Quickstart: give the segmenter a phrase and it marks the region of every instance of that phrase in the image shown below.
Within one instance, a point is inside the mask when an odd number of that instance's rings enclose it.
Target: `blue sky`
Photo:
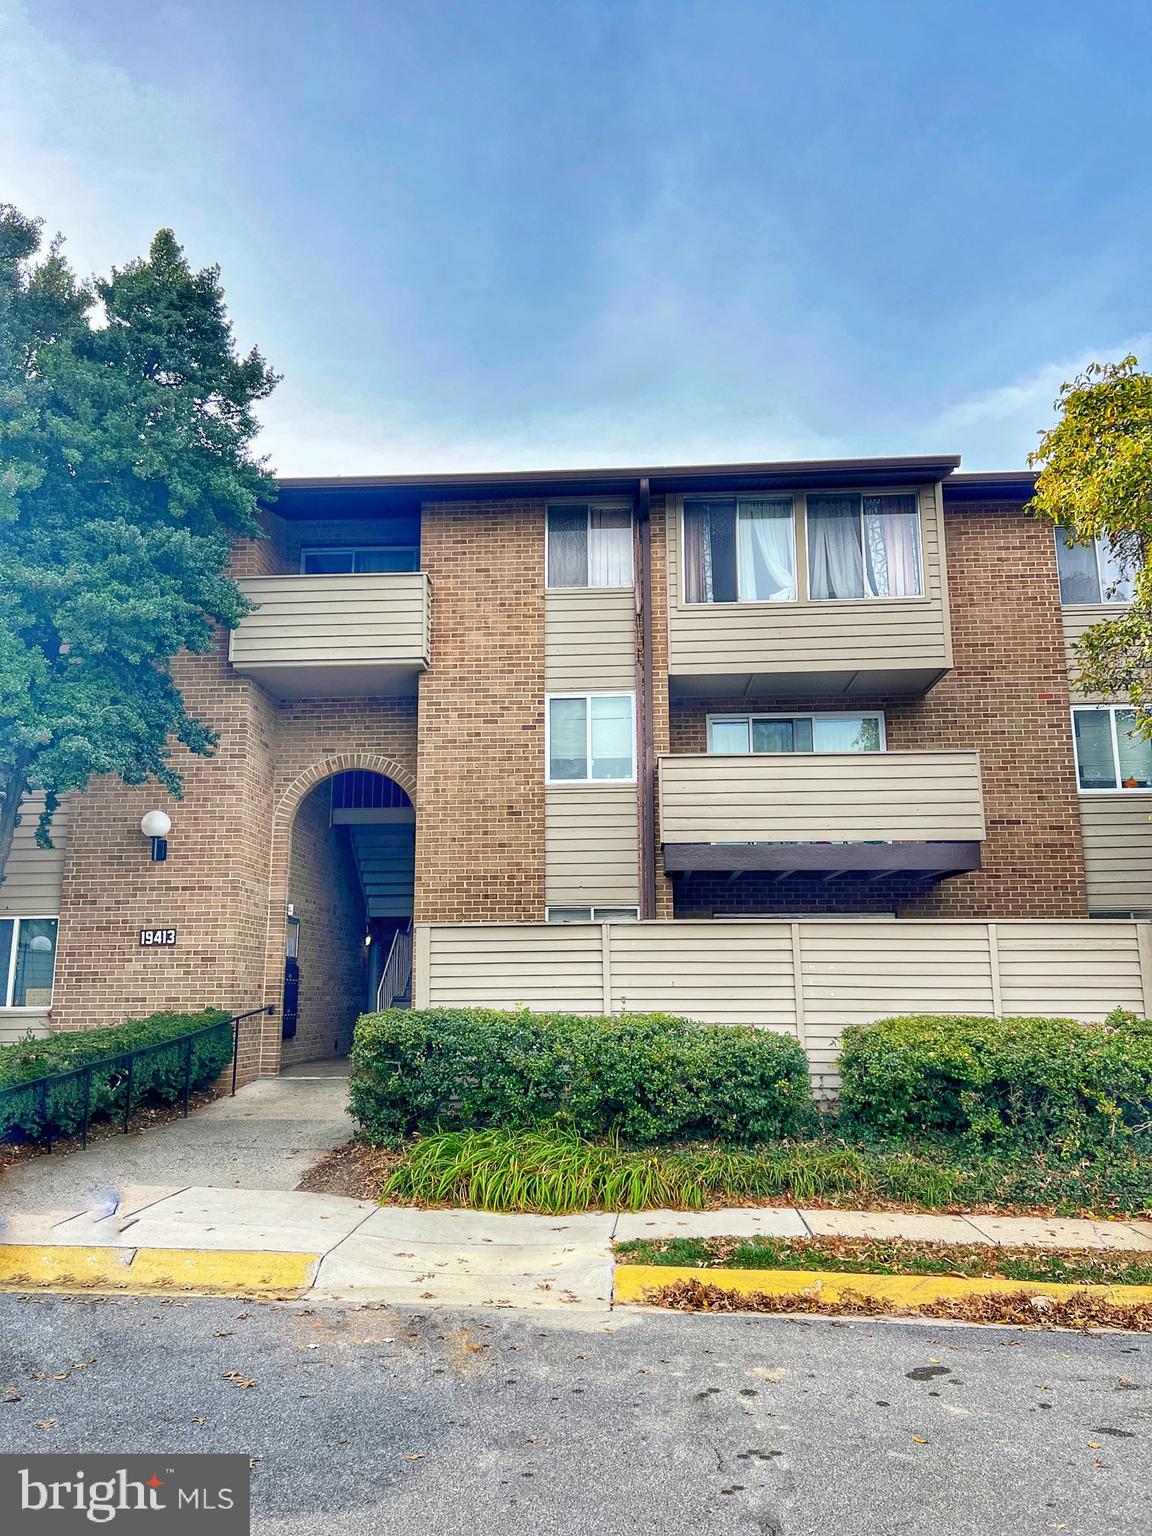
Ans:
[[[264,447],[281,473],[357,473],[961,452],[967,469],[1022,467],[1061,382],[1091,357],[1152,353],[1152,199],[1150,195],[1152,8],[1143,0],[895,3],[891,0],[153,0],[0,0],[0,195],[64,232],[72,262],[86,272],[139,254],[157,226],[173,226],[195,263],[219,262],[240,342],[258,342],[286,379],[265,412]]]

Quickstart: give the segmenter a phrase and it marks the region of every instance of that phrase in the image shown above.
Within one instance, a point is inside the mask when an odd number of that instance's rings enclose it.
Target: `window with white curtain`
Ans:
[[[58,920],[54,917],[22,917],[18,918],[0,918],[0,1008],[49,1007],[52,997]]]
[[[1079,786],[1082,791],[1147,791],[1152,788],[1152,743],[1142,737],[1137,728],[1137,716],[1130,708],[1114,706],[1073,708],[1073,730]]]
[[[812,600],[915,597],[923,594],[917,500],[914,494],[877,495],[809,493],[806,499],[806,531],[808,552],[809,596]]]
[[[547,545],[547,587],[552,588],[595,587],[629,587],[633,585],[632,508],[618,504],[551,504],[546,511]]]
[[[738,714],[710,716],[708,720],[708,750],[712,753],[753,753],[876,752],[885,750],[884,718],[882,713],[869,712],[861,714],[822,713],[782,715]]]
[[[1056,529],[1057,550],[1061,600],[1065,604],[1120,604],[1130,602],[1133,596],[1133,575],[1116,556],[1107,538],[1101,536],[1086,544],[1071,544],[1072,530],[1061,524]]]
[[[764,602],[793,601],[796,597],[794,510],[792,497],[740,497],[685,500],[683,513],[685,601],[689,603]]]
[[[626,694],[550,695],[547,700],[547,774],[549,782],[623,782],[635,780],[634,695]]]

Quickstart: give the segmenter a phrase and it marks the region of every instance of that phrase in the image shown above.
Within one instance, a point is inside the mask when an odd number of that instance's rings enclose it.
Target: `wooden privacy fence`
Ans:
[[[580,1012],[669,1011],[706,1022],[751,1024],[795,1035],[804,1045],[817,1081],[832,1080],[843,1027],[902,1013],[1055,1014],[1097,1021],[1118,1006],[1147,1015],[1152,1011],[1152,923],[1135,921],[757,920],[716,920],[604,924],[434,924],[415,926],[414,1006],[480,1006]]]

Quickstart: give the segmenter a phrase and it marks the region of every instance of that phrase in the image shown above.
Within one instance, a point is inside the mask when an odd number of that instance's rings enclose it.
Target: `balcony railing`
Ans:
[[[895,867],[877,845],[978,844],[985,834],[979,754],[967,751],[827,753],[743,755],[701,754],[663,756],[659,759],[660,831],[666,849],[682,845],[780,845],[778,856],[767,862],[735,858],[738,866],[794,869]],[[782,845],[803,845],[805,849],[868,845],[865,851],[847,864],[842,854],[784,853]],[[734,867],[720,854],[694,865],[685,861],[679,867]],[[914,867],[929,867],[932,858],[926,856]]]
[[[234,667],[281,697],[369,696],[413,691],[417,674],[427,668],[430,658],[430,598],[428,577],[420,572],[377,574],[297,575],[244,578],[237,583],[257,607],[231,635],[229,657]]]

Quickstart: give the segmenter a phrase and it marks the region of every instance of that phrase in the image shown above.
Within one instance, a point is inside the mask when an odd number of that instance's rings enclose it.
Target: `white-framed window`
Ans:
[[[634,695],[630,693],[591,693],[587,694],[550,694],[546,700],[546,758],[548,783],[635,781],[635,746]]]
[[[687,604],[795,601],[796,593],[795,512],[792,496],[744,496],[685,499],[683,510],[684,596]]]
[[[1152,790],[1152,743],[1142,737],[1136,727],[1136,713],[1126,706],[1077,706],[1072,709],[1073,730],[1079,787],[1082,792],[1137,792]]]
[[[915,493],[862,494],[860,493],[807,493],[805,526],[808,554],[809,597],[814,601],[920,597],[923,593],[918,502]]]
[[[546,906],[546,921],[559,923],[572,922],[615,922],[638,921],[638,907],[614,906],[565,906]]]
[[[46,917],[0,917],[0,1008],[28,1008],[47,1007],[51,1004],[57,939],[58,918]]]
[[[633,542],[631,505],[615,502],[552,503],[546,507],[547,588],[629,587],[633,585]]]
[[[1122,604],[1130,602],[1133,596],[1133,577],[1119,562],[1107,538],[1098,536],[1092,543],[1075,545],[1070,542],[1073,531],[1067,525],[1057,525],[1055,531],[1061,600],[1062,604]]]
[[[414,546],[383,545],[379,546],[311,547],[301,549],[300,574],[347,574],[413,572],[419,569],[418,551]]]
[[[883,712],[847,713],[750,714],[720,714],[708,716],[708,752],[713,753],[771,753],[880,752],[886,749],[885,725]]]

